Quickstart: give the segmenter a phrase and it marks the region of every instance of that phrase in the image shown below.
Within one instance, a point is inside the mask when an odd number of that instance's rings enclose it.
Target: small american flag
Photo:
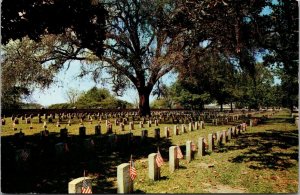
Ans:
[[[96,145],[95,144],[94,142],[92,138],[90,142],[92,145]]]
[[[179,146],[177,146],[176,152],[176,156],[178,159],[182,159],[183,157],[183,155]]]
[[[65,148],[65,151],[68,152],[69,152],[69,148],[67,143],[64,144]]]
[[[205,138],[204,141],[203,141],[206,147],[207,146],[208,146],[207,140]]]
[[[92,194],[92,190],[91,189],[88,185],[85,179],[85,170],[84,173],[84,179],[82,183],[81,193],[86,194]]]
[[[192,151],[196,151],[196,146],[192,141],[191,147]]]
[[[25,161],[27,160],[29,156],[29,152],[28,151],[23,149],[20,155],[20,156],[24,162]]]
[[[162,166],[164,162],[162,157],[159,151],[160,150],[158,150],[156,158],[156,162],[158,167],[161,167]]]
[[[132,157],[131,155],[130,164],[129,172],[131,180],[133,180],[137,177],[137,173],[135,167],[134,168],[134,163],[132,159]]]

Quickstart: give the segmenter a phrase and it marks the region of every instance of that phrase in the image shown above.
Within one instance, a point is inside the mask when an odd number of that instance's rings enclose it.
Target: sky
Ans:
[[[88,77],[84,78],[80,78],[76,77],[80,71],[80,66],[79,62],[74,61],[73,63],[72,61],[68,70],[64,69],[60,71],[56,78],[58,82],[52,85],[47,89],[43,90],[35,89],[33,93],[29,98],[24,101],[27,102],[31,102],[38,103],[46,107],[52,104],[63,103],[67,102],[67,99],[65,95],[66,91],[71,88],[74,88],[80,91],[86,91],[95,86],[99,88],[104,87],[111,91],[111,87],[108,85],[103,86],[102,84],[97,84]],[[129,102],[134,103],[138,97],[137,91],[134,89],[129,89],[125,91],[124,95],[118,98]],[[169,85],[176,81],[176,77],[174,74],[170,73],[162,77],[164,84]],[[269,14],[271,11],[270,7],[266,7],[262,12],[262,14]],[[156,98],[150,95],[150,103]],[[273,2],[278,2],[274,0]]]
[[[111,87],[107,84],[104,85],[100,84],[96,84],[90,77],[80,78],[76,77],[80,72],[80,63],[75,61],[73,63],[72,61],[68,70],[64,69],[61,70],[56,77],[57,82],[53,84],[47,89],[42,90],[38,89],[38,88],[34,90],[33,94],[28,99],[24,100],[25,102],[38,103],[46,107],[52,104],[63,103],[67,102],[66,91],[71,88],[76,89],[80,91],[86,91],[95,86],[99,88],[103,87],[111,91]],[[133,103],[138,99],[138,95],[136,89],[129,89],[125,91],[124,96],[117,96],[118,99],[124,100]],[[174,74],[166,74],[162,79],[164,84],[169,85],[176,81],[176,77]],[[151,95],[150,98],[150,102],[157,98]]]

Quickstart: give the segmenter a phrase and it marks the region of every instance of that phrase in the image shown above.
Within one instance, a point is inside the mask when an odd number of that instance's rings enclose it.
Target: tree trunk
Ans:
[[[223,103],[221,103],[220,106],[220,112],[223,112]]]
[[[233,104],[234,103],[230,102],[230,111],[233,112]]]
[[[149,100],[150,92],[149,92],[145,90],[139,90],[139,114],[140,116],[144,116],[148,115],[151,116],[150,106],[149,104]]]

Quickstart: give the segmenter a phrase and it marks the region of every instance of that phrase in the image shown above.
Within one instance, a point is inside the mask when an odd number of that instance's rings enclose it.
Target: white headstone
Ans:
[[[117,192],[120,193],[129,193],[133,192],[133,182],[130,177],[129,170],[129,163],[123,163],[117,167],[117,185],[118,187]]]

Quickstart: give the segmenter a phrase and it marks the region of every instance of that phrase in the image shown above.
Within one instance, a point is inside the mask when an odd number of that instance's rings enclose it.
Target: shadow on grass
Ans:
[[[240,135],[236,141],[235,146],[231,146],[225,147],[229,150],[238,150],[248,148],[248,150],[232,159],[230,161],[235,163],[252,162],[249,168],[256,169],[264,169],[283,170],[295,166],[298,162],[298,149],[291,148],[299,145],[298,140],[298,130],[283,131],[279,130],[266,130],[265,132],[251,133],[247,133]]]
[[[149,154],[157,151],[157,146],[159,146],[162,155],[166,155],[171,144],[170,140],[149,138],[142,140],[140,136],[119,135],[117,139],[112,139],[113,135],[89,136],[83,137],[72,135],[62,139],[59,134],[51,133],[47,137],[43,137],[39,134],[24,137],[12,136],[1,137],[1,165],[2,174],[1,181],[2,192],[7,193],[68,193],[68,183],[74,179],[83,176],[83,171],[86,170],[86,175],[93,178],[93,193],[117,193],[116,185],[117,171],[117,166],[123,163],[129,162],[131,153],[134,160],[142,158],[146,158]],[[16,150],[24,148],[28,149],[31,152],[26,160],[17,160]],[[57,150],[57,144],[62,142],[67,143],[67,150],[64,146],[62,151]],[[134,193],[143,193],[141,190]]]
[[[272,123],[294,123],[295,121],[295,119],[291,118],[287,118],[283,117],[279,118],[277,117],[275,118],[268,118],[268,119],[263,121],[263,124]]]

